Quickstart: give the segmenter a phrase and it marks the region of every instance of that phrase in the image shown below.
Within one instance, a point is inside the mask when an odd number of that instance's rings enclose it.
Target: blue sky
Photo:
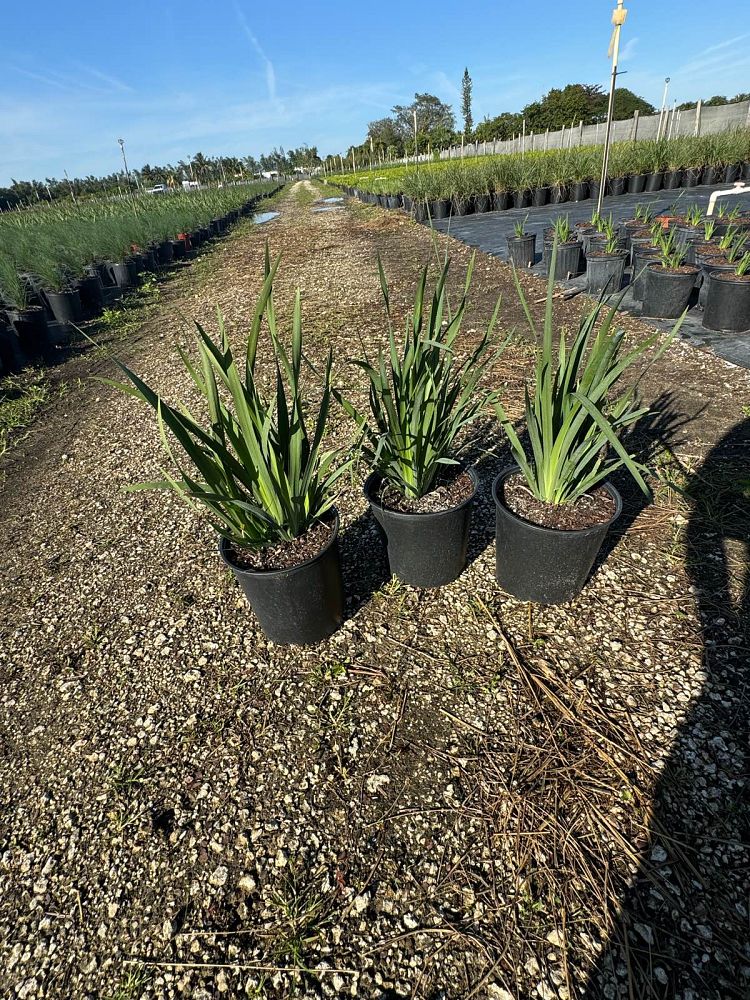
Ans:
[[[474,79],[474,120],[519,108],[551,87],[571,82],[608,82],[609,17],[615,0],[600,0],[448,3],[444,0],[376,4],[256,3],[249,0],[108,0],[72,6],[55,0],[38,0],[33,4],[7,4],[3,12],[3,85],[0,91],[0,186],[15,178],[109,173],[120,168],[118,137],[125,137],[130,166],[179,160],[194,153],[256,155],[275,146],[317,145],[321,153],[337,152],[364,138],[368,121],[386,115],[395,103],[409,103],[416,91],[431,91],[459,109],[460,79],[465,65]],[[625,0],[629,13],[623,36],[623,83],[659,106],[665,76],[671,76],[670,93],[677,101],[750,90],[750,24],[747,20],[747,0],[728,0],[712,5],[696,0]]]

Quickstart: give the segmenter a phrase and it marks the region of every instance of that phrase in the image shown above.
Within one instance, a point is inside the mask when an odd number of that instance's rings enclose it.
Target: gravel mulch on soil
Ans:
[[[348,618],[340,632],[315,649],[283,649],[265,641],[207,526],[171,495],[123,492],[127,483],[156,477],[162,459],[151,412],[101,383],[85,380],[45,407],[31,432],[4,457],[0,504],[0,996],[30,998],[329,997],[521,1000],[647,998],[730,1000],[750,993],[748,735],[748,468],[750,376],[710,355],[674,342],[642,382],[655,411],[638,436],[654,474],[655,500],[648,506],[622,481],[625,507],[588,587],[569,607],[532,608],[501,593],[494,583],[492,478],[510,459],[493,423],[475,450],[481,480],[466,572],[441,591],[415,590],[392,580],[356,474],[339,499]],[[401,216],[353,204],[316,214],[299,186],[283,196],[280,217],[261,227],[245,225],[173,285],[134,341],[119,350],[172,400],[191,396],[174,342],[189,343],[188,316],[211,326],[218,303],[235,333],[244,330],[262,280],[264,242],[285,253],[278,280],[278,313],[288,318],[295,284],[302,288],[307,347],[314,362],[335,345],[339,385],[365,392],[348,357],[382,342],[385,330],[374,255],[382,254],[395,314],[404,317],[418,269],[432,252],[430,233]],[[532,360],[507,265],[479,253],[465,334],[467,347],[503,291],[502,325],[519,330],[497,367],[510,414],[518,417]],[[453,255],[456,288],[470,256],[466,247],[439,234],[436,245]],[[538,312],[545,283],[526,274],[522,281]],[[582,298],[556,304],[561,319],[574,323]],[[111,367],[93,352],[77,362],[100,375]],[[648,327],[624,316],[626,331],[644,337]],[[334,435],[350,435],[346,419],[337,415]]]

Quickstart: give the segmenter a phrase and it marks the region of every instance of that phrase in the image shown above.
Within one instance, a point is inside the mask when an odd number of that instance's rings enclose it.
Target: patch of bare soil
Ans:
[[[318,648],[283,649],[265,640],[205,522],[171,494],[123,491],[132,482],[157,478],[163,461],[152,413],[110,387],[84,378],[42,413],[33,431],[5,457],[0,515],[0,995],[24,998],[362,997],[419,1000],[650,997],[737,1000],[748,995],[748,654],[748,373],[675,342],[642,379],[641,391],[654,410],[631,441],[652,470],[653,503],[623,479],[624,510],[582,595],[564,608],[533,608],[500,592],[494,583],[492,480],[510,456],[491,416],[468,459],[479,473],[467,569],[454,584],[436,591],[414,590],[391,580],[382,541],[362,495],[363,474],[342,482],[339,508],[348,620]],[[386,336],[375,254],[384,259],[396,324],[404,323],[420,266],[435,256],[430,232],[400,215],[348,203],[340,212],[314,213],[302,186],[285,194],[279,217],[258,229],[245,225],[175,284],[160,307],[118,351],[170,400],[197,404],[175,347],[192,345],[191,317],[214,329],[216,304],[240,344],[262,282],[264,245],[284,254],[277,289],[279,322],[290,320],[295,286],[301,287],[307,350],[315,366],[335,347],[337,384],[364,406],[368,388],[350,357],[373,352]],[[470,347],[503,293],[502,326],[519,332],[489,378],[518,418],[534,359],[508,266],[479,253],[463,339]],[[439,235],[435,246],[453,255],[452,291],[457,294],[470,251]],[[75,375],[115,373],[107,360],[87,352],[76,362]],[[543,310],[544,281],[522,274],[535,317]],[[580,299],[555,302],[555,317],[573,327],[582,308]],[[624,315],[621,322],[632,340],[648,334],[645,324]],[[350,422],[336,413],[332,441],[351,439]]]

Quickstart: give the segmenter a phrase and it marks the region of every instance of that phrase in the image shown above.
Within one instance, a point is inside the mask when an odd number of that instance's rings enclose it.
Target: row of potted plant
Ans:
[[[704,307],[702,322],[707,329],[742,333],[750,328],[750,214],[721,205],[716,215],[706,219],[700,206],[689,205],[682,212],[677,203],[657,217],[651,205],[637,205],[634,217],[616,226],[611,219],[593,214],[590,221],[570,226],[566,218],[561,218],[545,233],[545,248],[556,235],[559,247],[557,278],[576,276],[585,264],[588,292],[615,294],[624,286],[626,266],[631,268],[630,286],[633,299],[642,303],[643,315],[661,318],[677,318],[692,303],[696,286],[699,290],[698,304]],[[520,259],[534,237],[524,232],[522,223],[516,235],[508,240],[510,253],[517,264],[530,264],[529,256]]]
[[[127,381],[114,384],[154,409],[169,467],[160,480],[131,487],[169,490],[206,514],[218,535],[221,556],[239,581],[268,639],[281,643],[314,643],[333,633],[344,620],[344,595],[338,541],[340,522],[336,504],[338,485],[359,455],[371,470],[363,489],[385,540],[390,567],[406,584],[432,588],[455,581],[466,565],[469,529],[480,478],[467,461],[478,418],[494,411],[515,459],[492,484],[496,513],[496,579],[504,590],[523,600],[552,604],[571,601],[584,585],[603,540],[623,505],[611,475],[624,467],[647,494],[646,469],[622,440],[647,411],[637,398],[637,381],[618,389],[624,374],[649,351],[658,357],[657,335],[624,350],[624,332],[616,327],[616,310],[599,301],[583,316],[570,347],[553,322],[553,296],[557,246],[553,244],[544,323],[538,331],[517,276],[515,286],[538,346],[535,379],[527,389],[523,431],[509,418],[498,390],[489,388],[505,346],[495,334],[500,302],[479,339],[463,352],[459,341],[472,278],[473,260],[458,304],[451,308],[446,286],[450,262],[445,260],[430,296],[423,270],[403,337],[398,337],[392,323],[390,292],[381,264],[380,275],[388,327],[385,342],[373,358],[364,355],[353,362],[363,374],[369,403],[364,406],[334,384],[331,350],[322,369],[307,361],[303,348],[300,294],[295,300],[288,343],[278,328],[272,290],[279,263],[265,256],[265,279],[242,351],[236,355],[221,316],[217,339],[197,324],[195,356],[180,352],[189,378],[205,404],[204,418],[196,419],[182,405],[172,405],[128,367],[117,362]],[[325,447],[331,409],[337,401],[353,422],[357,448]],[[269,339],[268,374],[259,363],[263,326]],[[314,401],[303,392],[303,373],[315,381]]]
[[[252,214],[259,200],[271,195],[278,187],[264,184],[241,188],[201,192],[115,203],[89,202],[81,206],[47,206],[25,213],[7,213],[0,221],[0,371],[18,369],[25,361],[40,358],[50,345],[50,322],[66,326],[97,317],[106,305],[137,285],[140,274],[154,272],[190,255],[209,240],[222,234],[241,216]]]
[[[408,210],[420,221],[467,214],[544,205],[599,197],[602,150],[601,146],[474,157],[460,160],[440,161],[408,167],[400,166],[330,177],[329,181],[361,200],[384,208]],[[605,195],[619,195],[750,180],[750,129],[733,129],[716,135],[620,143],[612,145]]]

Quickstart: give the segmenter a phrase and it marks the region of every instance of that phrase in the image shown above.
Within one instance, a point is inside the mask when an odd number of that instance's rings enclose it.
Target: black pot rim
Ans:
[[[525,529],[531,529],[543,536],[561,535],[574,536],[582,538],[599,531],[604,527],[608,530],[621,514],[623,505],[621,495],[611,482],[607,480],[600,484],[605,488],[615,502],[615,512],[609,521],[601,522],[586,528],[572,529],[551,528],[535,524],[519,516],[506,505],[499,497],[498,488],[503,482],[513,474],[522,473],[519,465],[511,465],[500,472],[493,482],[492,487],[492,494],[495,504],[499,506],[514,520],[522,524]]]
[[[230,544],[224,536],[220,536],[219,543],[219,552],[223,561],[233,572],[266,578],[278,577],[294,573],[308,566],[317,561],[325,555],[337,541],[339,532],[340,520],[337,508],[330,508],[334,518],[333,531],[329,542],[317,553],[303,562],[279,569],[258,570],[251,567],[239,567],[230,560],[225,548]]]
[[[587,260],[596,260],[600,259],[609,260],[613,260],[626,258],[628,255],[628,250],[619,250],[612,253],[597,253],[596,251],[590,252],[587,256]]]
[[[656,262],[647,265],[648,270],[661,276],[668,275],[672,277],[685,279],[689,276],[688,272],[682,271],[676,271],[672,269],[666,269]],[[697,265],[685,264],[680,266],[690,268],[693,279],[700,269]]]
[[[397,511],[384,506],[373,496],[375,487],[384,478],[377,472],[372,472],[367,478],[363,486],[363,491],[367,501],[390,518],[409,520],[416,518],[437,518],[463,509],[474,500],[479,486],[479,478],[475,469],[470,467],[463,469],[469,476],[473,482],[474,488],[471,495],[455,506],[442,511],[407,512]]]
[[[735,282],[741,286],[750,284],[750,275],[743,276],[739,276],[734,273],[735,265],[728,265],[733,270],[713,270],[708,272],[709,276],[716,279],[717,281],[735,283],[732,279],[740,279]],[[744,276],[746,280],[741,280]]]

